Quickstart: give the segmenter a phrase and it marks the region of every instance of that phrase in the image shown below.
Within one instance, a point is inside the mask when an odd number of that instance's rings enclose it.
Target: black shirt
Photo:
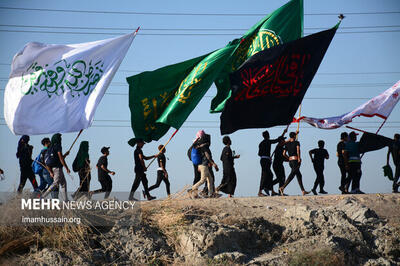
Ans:
[[[297,156],[298,155],[297,152],[297,146],[301,147],[300,146],[300,143],[297,141],[292,141],[294,142],[289,142],[286,144],[284,149],[288,152],[289,157],[293,156]]]
[[[140,159],[139,156],[141,154],[143,158],[143,152],[141,148],[137,147],[134,152],[135,172],[136,173],[144,173],[144,169]]]
[[[162,164],[166,170],[166,158],[164,154],[162,153],[158,155],[157,160],[159,167],[161,167],[161,162]]]
[[[315,166],[319,167],[323,167],[324,165],[324,161],[328,155],[328,153],[326,149],[317,148],[310,151],[313,156],[314,154],[314,158],[313,162]]]
[[[100,167],[103,165],[107,170],[108,164],[108,160],[107,156],[104,155],[100,157],[97,164],[98,172],[98,177],[101,178],[108,176],[108,173]]]
[[[338,160],[338,164],[344,164],[343,150],[345,149],[345,143],[344,141],[340,141],[337,145]]]
[[[390,151],[392,154],[393,161],[395,165],[400,165],[400,141],[395,142],[390,146],[389,147]]]
[[[261,158],[261,156],[266,156],[270,157],[271,145],[278,142],[278,139],[271,140],[269,139],[264,139],[261,143],[260,141],[258,154]]]
[[[33,160],[32,161],[32,156],[33,146],[25,143],[19,148],[18,152],[19,158],[19,163],[21,167],[31,167]]]
[[[58,155],[58,152],[60,152],[62,156],[62,149],[61,145],[57,144],[56,144],[51,148],[52,150],[53,155],[54,153],[54,162],[55,162],[53,166],[54,167],[58,168],[62,168],[63,166]]]
[[[220,159],[223,163],[223,166],[224,168],[229,167],[233,167],[234,163],[234,159],[232,151],[230,147],[229,146],[225,146],[222,151]]]
[[[274,162],[272,163],[277,164],[281,164],[286,160],[283,155],[284,145],[280,145],[278,144],[275,149],[274,154]]]

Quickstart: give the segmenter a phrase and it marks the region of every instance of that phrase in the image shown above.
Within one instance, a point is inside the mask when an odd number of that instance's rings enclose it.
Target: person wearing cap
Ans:
[[[329,159],[329,155],[327,150],[323,148],[325,143],[323,140],[319,140],[318,143],[318,148],[310,150],[309,155],[313,164],[315,172],[316,172],[316,181],[315,179],[314,185],[311,191],[312,191],[314,195],[319,195],[316,191],[318,184],[320,188],[319,193],[323,194],[327,194],[327,192],[323,189],[325,183],[323,171],[324,171],[324,161],[325,159]]]
[[[168,178],[168,173],[166,169],[166,159],[165,155],[166,149],[164,145],[160,145],[158,146],[159,154],[157,157],[158,167],[159,165],[157,172],[157,179],[156,184],[155,184],[148,189],[150,191],[154,189],[159,187],[163,180],[165,184],[168,197],[170,196],[170,184]]]
[[[343,151],[343,155],[344,159],[345,167],[349,177],[345,187],[345,191],[348,191],[350,184],[352,185],[350,193],[357,194],[364,194],[360,189],[360,180],[362,175],[361,166],[361,160],[359,146],[359,142],[356,142],[358,133],[352,131],[349,135],[349,141],[347,142]]]
[[[156,198],[152,196],[151,196],[149,192],[148,185],[148,181],[145,172],[147,171],[147,167],[145,165],[144,160],[149,160],[156,157],[158,155],[149,156],[145,156],[143,153],[142,149],[145,143],[142,139],[137,139],[136,148],[134,152],[135,172],[135,179],[132,185],[131,192],[130,190],[129,200],[138,200],[134,198],[134,194],[139,186],[141,181],[144,189],[143,195],[148,199],[146,200],[152,200]]]
[[[283,163],[288,161],[283,155],[283,150],[285,143],[286,145],[285,137],[281,136],[278,139],[278,143],[274,151],[274,155],[273,164],[272,163],[273,168],[276,178],[277,179],[273,180],[272,185],[280,184],[279,185],[280,188],[284,185],[286,176],[284,167]]]
[[[114,175],[115,175],[115,172],[108,169],[108,157],[110,153],[109,151],[110,147],[102,147],[101,150],[102,155],[99,159],[97,165],[96,163],[96,167],[98,170],[98,179],[101,185],[101,189],[96,190],[89,193],[90,197],[94,194],[105,192],[104,199],[108,198],[111,192],[112,188],[112,180],[109,174]]]
[[[393,181],[392,192],[395,193],[399,193],[398,189],[399,187],[400,168],[400,134],[395,134],[394,137],[394,141],[389,147],[387,155],[387,165],[389,165],[389,161],[390,155],[391,153],[392,155],[393,162],[395,166],[395,172],[393,177]]]
[[[267,195],[269,195],[269,190],[271,190],[271,196],[278,195],[273,189],[273,174],[271,168],[272,161],[270,151],[271,153],[271,144],[277,143],[279,142],[279,138],[271,140],[270,136],[268,131],[264,131],[262,134],[263,138],[259,145],[258,156],[260,157],[261,173],[260,185],[259,187],[258,196],[260,197],[267,196],[261,192],[264,190]],[[285,128],[285,130],[283,134],[287,133]]]
[[[338,158],[338,162],[337,163],[339,167],[341,174],[341,180],[339,188],[343,195],[349,192],[345,190],[345,189],[348,182],[347,172],[345,167],[343,155],[343,151],[345,148],[346,143],[348,140],[348,133],[346,132],[342,132],[341,135],[339,143],[337,145],[337,152],[336,154]]]
[[[291,172],[288,177],[283,186],[279,188],[281,195],[284,195],[284,190],[289,183],[293,180],[294,176],[297,176],[297,179],[302,192],[303,197],[311,192],[305,190],[302,181],[302,175],[300,171],[301,160],[300,149],[300,144],[296,139],[296,137],[298,133],[298,131],[296,132],[291,132],[289,135],[290,139],[289,140],[284,147],[283,156],[289,160],[289,165],[291,168]]]

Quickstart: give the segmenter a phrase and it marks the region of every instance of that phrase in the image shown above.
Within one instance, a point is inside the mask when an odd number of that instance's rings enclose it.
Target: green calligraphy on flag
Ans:
[[[217,96],[212,100],[210,113],[222,112],[226,101],[230,96],[230,89],[229,74],[234,71],[249,58],[256,53],[282,43],[298,39],[303,36],[303,0],[293,0],[271,13],[262,20],[251,28],[243,37],[230,63],[226,65],[216,79],[215,82],[217,89]]]

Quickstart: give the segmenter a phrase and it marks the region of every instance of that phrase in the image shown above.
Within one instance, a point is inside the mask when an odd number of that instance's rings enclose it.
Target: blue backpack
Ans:
[[[39,163],[43,163],[40,161],[42,152],[35,158],[35,159],[32,164],[32,168],[34,173],[37,174],[41,174],[43,171],[43,166]]]
[[[197,149],[196,148],[192,147],[191,154],[191,160],[194,165],[198,165],[201,164],[202,160],[201,158],[200,151]]]

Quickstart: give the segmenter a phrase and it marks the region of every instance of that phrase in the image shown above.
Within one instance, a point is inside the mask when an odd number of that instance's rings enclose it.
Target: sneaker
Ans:
[[[318,195],[318,194],[315,189],[310,190],[312,191],[314,195]]]
[[[150,201],[154,199],[156,199],[156,197],[149,195],[147,198],[148,201]]]
[[[323,194],[327,194],[329,193],[323,190],[322,190],[318,193]]]

